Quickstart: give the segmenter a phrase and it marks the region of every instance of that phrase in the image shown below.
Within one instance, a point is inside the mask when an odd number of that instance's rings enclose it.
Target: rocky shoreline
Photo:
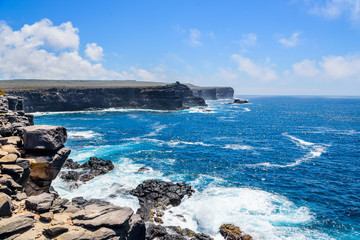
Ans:
[[[68,159],[71,150],[64,147],[67,137],[66,129],[60,126],[34,125],[32,116],[24,112],[24,102],[22,98],[9,96],[0,96],[0,224],[0,239],[60,239],[64,240],[71,239],[120,239],[137,240],[150,239],[173,240],[209,240],[213,238],[203,233],[197,233],[189,229],[183,229],[177,226],[162,226],[164,211],[180,204],[183,198],[190,197],[194,191],[187,183],[177,183],[154,180],[148,180],[140,184],[129,193],[138,198],[140,207],[136,212],[131,208],[117,206],[105,201],[97,199],[86,200],[80,196],[70,200],[62,198],[51,186],[51,181],[60,175],[64,180],[85,182],[101,174],[105,174],[113,169],[114,165],[109,161],[93,157],[88,162],[81,165]],[[252,237],[242,233],[238,227],[230,225],[224,225],[218,228],[224,238],[234,240],[241,239],[248,240]],[[59,174],[63,168],[67,170]]]

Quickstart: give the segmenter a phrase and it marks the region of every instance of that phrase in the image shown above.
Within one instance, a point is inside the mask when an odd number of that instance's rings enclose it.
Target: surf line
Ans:
[[[331,146],[329,145],[321,144],[317,144],[310,142],[308,142],[290,135],[287,133],[283,133],[282,135],[287,137],[298,146],[303,149],[309,151],[306,155],[301,158],[295,160],[295,162],[284,165],[278,164],[274,164],[267,162],[260,163],[254,164],[247,164],[244,166],[249,167],[275,167],[280,168],[293,167],[299,165],[304,162],[310,161],[312,159],[319,157],[324,153],[325,153],[328,146]]]

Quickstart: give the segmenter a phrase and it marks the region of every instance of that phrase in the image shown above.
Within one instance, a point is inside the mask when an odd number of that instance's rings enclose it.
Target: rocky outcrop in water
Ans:
[[[28,90],[30,89],[16,90],[12,89],[6,90],[7,93],[21,97],[26,101],[25,110],[28,112],[45,112],[68,111],[90,110],[95,109],[118,108],[144,109],[167,110],[178,110],[185,109],[196,106],[206,106],[205,102],[202,98],[194,96],[191,90],[185,85],[178,83],[163,86],[145,87],[101,87],[93,88],[89,87],[83,88],[55,88]]]
[[[85,182],[90,180],[96,177],[97,176],[107,173],[112,170],[114,169],[114,167],[113,163],[109,160],[104,160],[100,158],[92,157],[90,157],[89,161],[84,163],[80,165],[79,163],[75,162],[71,159],[67,159],[63,166],[64,170],[62,172],[60,176],[62,179],[68,182],[73,182],[80,181]]]
[[[190,197],[194,191],[190,186],[183,182],[178,183],[166,182],[158,180],[147,180],[140,184],[134,189],[130,193],[135,196],[138,197],[139,201],[140,207],[136,212],[146,221],[157,222],[161,223],[164,221],[160,218],[163,216],[163,211],[169,206],[176,206],[180,204],[182,199],[186,196]]]

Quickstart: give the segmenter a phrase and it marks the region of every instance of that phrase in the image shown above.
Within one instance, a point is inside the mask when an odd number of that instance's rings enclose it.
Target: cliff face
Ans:
[[[187,86],[177,83],[163,86],[145,87],[116,87],[112,88],[108,87],[100,88],[102,87],[94,88],[89,87],[85,88],[58,88],[27,90],[7,90],[8,95],[9,94],[23,97],[26,103],[24,107],[26,112],[38,112],[61,111],[75,111],[91,109],[118,108],[146,109],[165,110],[180,110],[195,106],[206,106],[204,99],[195,96]]]
[[[226,99],[233,98],[234,93],[234,89],[230,87],[200,87],[189,84],[187,84],[187,85],[191,90],[195,96],[200,97],[206,100],[211,100]]]

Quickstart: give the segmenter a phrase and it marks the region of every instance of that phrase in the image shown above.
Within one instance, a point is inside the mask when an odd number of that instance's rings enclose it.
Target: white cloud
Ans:
[[[101,61],[103,56],[103,48],[99,46],[98,47],[96,43],[88,43],[86,46],[85,53],[88,58],[93,61]]]
[[[25,25],[18,31],[14,31],[4,22],[0,22],[0,75],[3,79],[22,78],[61,79],[117,79],[123,76],[116,72],[107,70],[100,64],[93,64],[81,57],[78,52],[79,42],[78,29],[73,27],[71,22],[63,23],[58,26],[54,26],[50,20],[45,19],[30,25]]]
[[[304,60],[298,63],[293,64],[293,69],[294,73],[301,76],[310,77],[314,77],[319,74],[319,71],[316,66],[316,62],[315,61],[311,61],[307,59]]]
[[[322,58],[320,62],[311,61],[307,59],[293,65],[293,70],[296,75],[301,76],[310,77],[314,77],[319,80],[327,81],[331,80],[350,81],[360,82],[360,58],[352,56],[327,56]]]
[[[245,73],[253,78],[258,79],[264,81],[269,81],[277,79],[278,77],[277,73],[269,67],[267,66],[260,66],[251,61],[249,58],[241,57],[243,56],[236,54],[232,54],[232,58],[238,65],[238,70]]]
[[[283,46],[288,48],[297,46],[298,45],[300,41],[299,37],[301,33],[297,31],[292,34],[290,38],[285,38],[280,36],[276,36],[277,39],[278,37],[278,42],[283,45]]]
[[[202,44],[200,41],[201,33],[198,29],[190,29],[189,40],[189,44],[194,47],[199,46],[203,45]]]
[[[254,47],[256,44],[257,39],[257,35],[254,33],[247,33],[249,34],[244,34],[242,35],[242,39],[240,41],[236,41],[236,43],[239,43],[242,49],[242,50],[246,50],[249,47]]]
[[[338,18],[344,15],[348,17],[353,21],[355,22],[359,22],[360,18],[360,0],[327,0],[325,3],[324,1],[306,0],[307,5],[308,3],[309,9],[309,13],[316,15],[322,16],[329,19],[333,19]]]

